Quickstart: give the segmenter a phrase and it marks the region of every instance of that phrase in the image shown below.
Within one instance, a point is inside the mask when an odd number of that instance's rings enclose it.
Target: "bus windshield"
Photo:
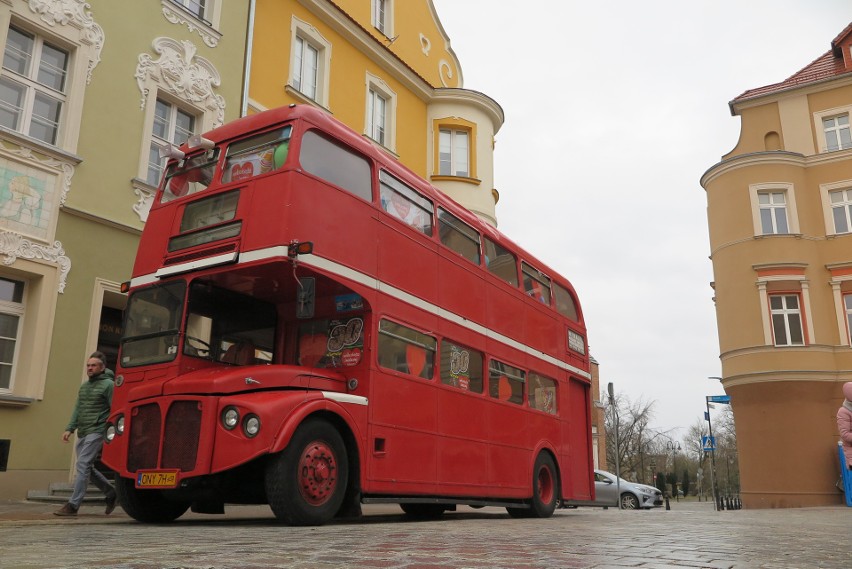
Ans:
[[[185,340],[183,351],[185,355],[236,365],[249,365],[261,363],[272,363],[277,315],[275,305],[214,286],[202,281],[197,281],[190,286]]]
[[[212,182],[220,150],[216,148],[191,155],[180,161],[171,164],[167,167],[161,202],[165,203],[184,196],[204,191]]]
[[[121,363],[123,367],[131,367],[171,361],[176,358],[179,333],[179,329],[185,293],[185,283],[181,281],[161,286],[156,286],[138,291],[130,297],[126,311],[125,330],[121,348]]]

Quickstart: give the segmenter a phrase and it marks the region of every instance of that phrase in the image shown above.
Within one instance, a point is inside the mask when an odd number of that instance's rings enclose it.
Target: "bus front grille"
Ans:
[[[127,466],[128,471],[135,472],[141,469],[153,469],[157,467],[157,462],[161,429],[161,416],[160,407],[156,404],[147,404],[134,409],[131,418],[129,427],[130,433]]]
[[[175,468],[184,471],[190,471],[195,470],[202,418],[201,403],[197,401],[176,401],[170,407],[166,417],[163,441],[162,468],[169,469]]]

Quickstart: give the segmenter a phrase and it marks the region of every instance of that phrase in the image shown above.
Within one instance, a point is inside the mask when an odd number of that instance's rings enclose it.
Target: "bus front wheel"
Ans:
[[[278,519],[290,525],[302,526],[321,525],[334,517],[343,502],[348,481],[348,467],[346,449],[342,438],[338,431],[325,420],[310,419],[297,429],[286,449],[271,458],[266,470],[265,481],[268,502],[273,512]]]
[[[186,501],[169,500],[161,490],[140,490],[136,488],[132,479],[122,478],[117,478],[115,482],[115,488],[119,502],[127,514],[138,521],[148,523],[164,523],[171,522],[183,515],[190,507],[190,503]]]

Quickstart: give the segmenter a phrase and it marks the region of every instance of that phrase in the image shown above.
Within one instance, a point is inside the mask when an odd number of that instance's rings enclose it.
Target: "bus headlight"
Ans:
[[[229,406],[224,409],[222,413],[221,419],[223,427],[228,430],[233,430],[239,423],[239,417],[240,419],[239,411],[235,407]]]
[[[106,430],[105,435],[105,439],[108,444],[110,442],[115,438],[116,434],[116,428],[113,424],[109,424]]]
[[[243,422],[243,431],[247,437],[252,438],[258,434],[260,429],[261,425],[259,417],[253,414],[248,414],[245,418]]]
[[[116,419],[115,428],[117,435],[123,435],[125,430],[125,418],[123,414],[120,414]]]

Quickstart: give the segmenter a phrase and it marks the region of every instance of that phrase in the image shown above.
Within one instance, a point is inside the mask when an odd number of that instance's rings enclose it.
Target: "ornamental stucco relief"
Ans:
[[[206,45],[212,48],[217,46],[219,41],[219,35],[196,22],[191,18],[187,17],[177,9],[169,5],[169,3],[164,1],[162,12],[166,20],[173,24],[184,25],[190,32],[194,32],[198,34]]]
[[[101,60],[100,56],[105,40],[105,34],[103,28],[95,22],[90,9],[90,5],[84,0],[29,0],[28,4],[31,11],[39,16],[42,21],[52,27],[57,25],[64,26],[71,25],[80,29],[83,35],[82,40],[92,46],[91,54],[87,68],[87,85],[91,82],[93,70]]]
[[[213,92],[221,83],[220,75],[211,62],[204,58],[196,55],[197,47],[188,40],[179,41],[164,37],[157,37],[152,44],[153,49],[160,57],[156,59],[147,53],[139,55],[135,76],[139,88],[142,95],[140,108],[144,109],[154,83],[179,98],[211,111],[215,114],[213,128],[224,123],[225,98]]]
[[[66,256],[60,241],[55,241],[52,247],[35,243],[14,232],[0,231],[0,254],[4,257],[2,263],[7,266],[13,265],[18,258],[49,261],[58,265],[60,273],[58,288],[58,293],[63,294],[71,267],[71,260]]]

